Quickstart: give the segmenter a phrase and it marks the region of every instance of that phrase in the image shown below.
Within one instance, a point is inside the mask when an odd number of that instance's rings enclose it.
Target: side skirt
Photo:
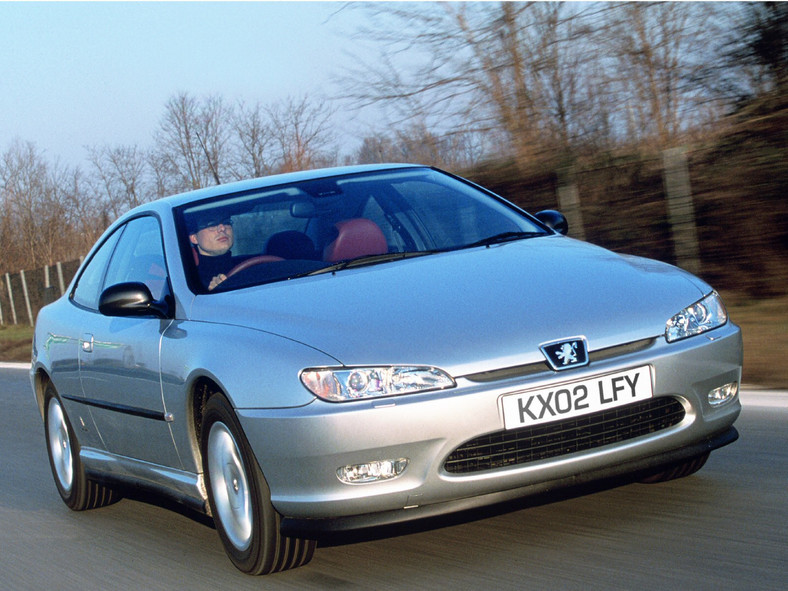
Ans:
[[[204,481],[202,474],[197,474],[113,454],[93,448],[81,448],[80,458],[85,468],[88,478],[110,485],[114,484],[129,487],[139,487],[170,498],[202,514],[210,515],[210,511]]]

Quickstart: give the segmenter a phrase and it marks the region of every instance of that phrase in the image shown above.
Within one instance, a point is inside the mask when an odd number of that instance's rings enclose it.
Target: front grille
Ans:
[[[553,372],[545,360],[533,363],[466,375],[462,377],[471,381],[484,383],[513,378],[524,378],[542,372]],[[655,343],[656,338],[649,338],[589,352],[589,362],[593,363],[612,358],[631,354],[646,350]]]
[[[552,423],[501,431],[481,436],[467,442],[450,454],[444,465],[445,471],[455,474],[465,474],[529,463],[587,450],[623,441],[669,428],[681,422],[685,415],[684,407],[678,399],[670,397],[659,397],[632,404]]]

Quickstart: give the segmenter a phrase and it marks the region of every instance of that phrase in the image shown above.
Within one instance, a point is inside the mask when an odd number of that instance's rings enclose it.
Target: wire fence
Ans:
[[[43,268],[32,270],[22,270],[17,273],[6,273],[0,276],[0,325],[25,324],[33,326],[38,312],[42,307],[63,295],[80,264],[80,260],[64,262],[59,262]]]

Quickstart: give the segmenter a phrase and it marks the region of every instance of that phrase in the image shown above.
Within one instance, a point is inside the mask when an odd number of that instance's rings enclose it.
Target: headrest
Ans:
[[[338,237],[324,249],[323,257],[325,261],[332,262],[351,259],[363,256],[388,253],[388,245],[384,234],[376,223],[366,218],[355,218],[338,222],[335,226],[338,231]]]

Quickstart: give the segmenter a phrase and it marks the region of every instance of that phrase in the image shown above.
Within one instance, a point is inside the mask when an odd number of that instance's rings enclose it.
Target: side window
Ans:
[[[112,234],[96,252],[83,269],[72,295],[72,300],[79,305],[96,310],[98,309],[98,300],[104,284],[104,280],[107,264],[123,231],[122,228]]]
[[[141,282],[147,285],[154,299],[159,300],[163,295],[166,282],[166,269],[159,222],[156,218],[148,216],[131,220],[127,225],[123,234],[116,247],[108,268],[104,286],[106,287],[125,282]]]

